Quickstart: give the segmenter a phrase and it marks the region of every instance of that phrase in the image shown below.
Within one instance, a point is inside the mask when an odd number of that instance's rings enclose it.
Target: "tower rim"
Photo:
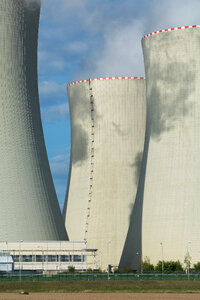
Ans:
[[[186,29],[200,28],[200,25],[187,25],[187,26],[171,27],[173,28],[164,29],[152,32],[143,36],[142,39],[142,40],[144,39],[160,33],[168,32]]]
[[[145,79],[145,77],[138,77],[134,76],[136,77],[128,76],[117,76],[113,77],[106,77],[92,78],[78,81],[70,82],[71,83],[67,84],[67,87],[75,85],[81,83],[83,83],[91,81],[96,81],[111,80],[122,79],[120,80],[124,79],[122,80],[127,79],[136,80]]]

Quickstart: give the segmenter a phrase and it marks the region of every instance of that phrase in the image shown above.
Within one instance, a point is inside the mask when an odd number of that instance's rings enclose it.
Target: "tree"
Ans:
[[[200,271],[200,262],[196,262],[198,263],[194,264],[194,268],[195,272],[199,273]]]
[[[154,271],[154,265],[150,263],[150,259],[147,257],[145,257],[143,262],[142,263],[142,269],[143,273],[149,273]]]
[[[183,268],[179,260],[177,261],[165,261],[163,262],[164,266],[164,273],[178,273],[183,272]],[[155,269],[157,272],[162,273],[162,261],[159,261],[156,266]]]

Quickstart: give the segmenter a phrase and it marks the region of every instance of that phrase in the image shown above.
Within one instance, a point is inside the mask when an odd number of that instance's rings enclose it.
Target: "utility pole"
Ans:
[[[164,266],[163,253],[163,242],[160,242],[162,255],[162,276],[164,272]]]

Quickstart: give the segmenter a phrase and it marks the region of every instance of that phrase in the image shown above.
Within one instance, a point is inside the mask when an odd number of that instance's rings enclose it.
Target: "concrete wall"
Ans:
[[[87,208],[89,197],[90,174],[91,164],[91,157],[90,153],[91,143],[91,111],[90,96],[89,83],[85,82],[77,85],[68,87],[68,97],[70,114],[71,124],[71,154],[69,176],[68,189],[63,211],[66,227],[69,231],[68,234],[71,241],[83,240],[85,237],[85,227]]]
[[[40,116],[38,93],[37,70],[37,43],[40,6],[38,1],[10,0],[0,0],[0,7],[0,108],[0,210],[0,240],[51,240],[66,239],[67,237],[57,199],[50,171],[44,140]]]
[[[70,106],[72,142],[71,161],[71,173],[66,201],[66,226],[70,240],[86,240],[88,248],[98,248],[98,257],[99,267],[106,269],[108,264],[118,266],[124,245],[130,222],[130,218],[136,195],[143,153],[146,115],[145,81],[136,79],[114,79],[92,80],[68,86],[68,93]]]
[[[154,34],[142,40],[146,75],[148,111],[148,117],[150,124],[150,137],[143,205],[142,238],[142,248],[143,260],[146,255],[154,263],[162,259],[162,248],[164,260],[179,260],[183,262],[188,249],[193,263],[200,260],[199,250],[200,246],[200,203],[199,199],[200,191],[200,102],[200,28],[184,28],[186,29],[175,30]]]

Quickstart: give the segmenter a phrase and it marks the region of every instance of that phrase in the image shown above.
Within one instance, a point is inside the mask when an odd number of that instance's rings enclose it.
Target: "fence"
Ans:
[[[31,282],[54,281],[109,281],[107,280],[114,281],[158,281],[162,280],[173,281],[182,281],[187,280],[196,281],[200,281],[200,274],[163,274],[117,274],[99,273],[95,274],[75,273],[73,274],[59,274],[55,275],[31,274],[12,274],[0,275],[0,282],[14,282],[18,281],[27,282]]]

